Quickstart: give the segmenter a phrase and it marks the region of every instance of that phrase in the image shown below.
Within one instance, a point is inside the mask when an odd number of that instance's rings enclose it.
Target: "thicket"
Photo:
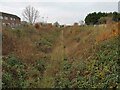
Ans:
[[[52,77],[53,79],[54,85],[50,86],[49,88],[53,87],[56,88],[105,88],[120,88],[119,83],[120,83],[118,79],[119,74],[118,73],[119,65],[117,64],[118,60],[118,53],[117,42],[118,38],[115,38],[115,39],[108,41],[106,41],[97,46],[97,50],[96,48],[94,59],[90,60],[92,59],[87,60],[81,59],[76,60],[73,62],[68,58],[64,58],[64,59],[61,63],[60,70]],[[41,86],[44,81],[43,80],[44,71],[48,68],[45,67],[49,66],[49,61],[47,57],[42,58],[36,61],[36,63],[30,66],[24,63],[18,58],[14,55],[12,54],[7,57],[8,58],[3,60],[3,75],[2,79],[3,83],[3,88],[10,88],[14,87],[25,88],[31,88],[29,87],[35,88],[39,88],[44,86]],[[48,83],[49,85],[49,82],[46,82],[46,87]]]
[[[101,23],[99,22],[100,18],[105,17],[109,17],[113,20],[110,20],[116,22],[120,21],[120,13],[115,12],[107,13],[97,12],[99,13],[93,12],[95,13],[91,13],[87,15],[85,19],[85,23],[88,25],[89,25],[93,24],[92,25]],[[107,22],[107,20],[104,22],[102,22],[103,24]],[[105,21],[105,18],[104,19]]]
[[[120,88],[119,75],[118,71],[119,69],[118,60],[119,51],[118,46],[118,42],[120,39],[117,34],[114,36],[109,38],[103,39],[98,40],[98,44],[94,42],[93,48],[86,48],[86,52],[84,55],[88,52],[91,52],[91,57],[83,57],[82,58],[83,54],[81,55],[79,54],[81,58],[74,58],[76,57],[69,58],[73,55],[69,56],[65,55],[65,51],[62,51],[62,45],[58,42],[61,42],[59,38],[60,34],[61,34],[61,30],[57,28],[53,28],[52,32],[48,29],[47,31],[46,28],[40,30],[40,32],[38,28],[37,30],[33,27],[30,26],[25,28],[21,28],[17,30],[4,30],[3,33],[3,52],[2,69],[3,73],[2,78],[2,82],[3,88],[42,88],[40,87],[49,88],[100,88],[104,89],[109,88]],[[78,29],[76,33],[82,33],[85,34],[85,33],[89,34],[91,32],[88,32],[88,27],[83,27],[82,29],[80,26],[81,32],[78,27]],[[82,38],[83,37],[85,38],[86,36],[80,36],[80,41],[78,34],[77,35],[77,43],[81,42]],[[89,30],[96,29],[92,31],[94,32],[93,33],[98,30],[97,29],[92,26],[89,26]],[[63,46],[63,49],[69,48],[67,46]],[[63,34],[67,36],[65,37],[64,35],[64,38],[68,38],[69,35]],[[105,28],[101,27],[99,29],[107,29]],[[92,36],[96,37],[92,33],[91,37]],[[98,37],[99,35],[104,33],[100,33],[99,32]],[[92,39],[94,38],[88,38],[88,40]],[[102,38],[106,38],[101,36],[100,36]],[[53,53],[54,49],[56,51]],[[74,38],[76,37],[72,37],[70,38]],[[92,50],[93,52],[90,51]]]

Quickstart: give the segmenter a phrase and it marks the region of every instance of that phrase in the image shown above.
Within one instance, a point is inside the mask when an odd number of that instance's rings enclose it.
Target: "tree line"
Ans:
[[[105,23],[109,22],[113,21],[111,22],[116,22],[120,21],[120,13],[116,12],[112,12],[108,13],[102,12],[104,13],[100,12],[97,13],[95,12],[91,13],[89,13],[86,17],[85,19],[85,23],[88,25],[103,24],[107,24]]]
[[[90,25],[101,24],[105,24],[109,22],[116,22],[120,21],[120,13],[116,12],[104,13],[106,12],[101,13],[103,12],[97,12],[99,13],[96,12],[92,12],[94,13],[90,13],[86,16],[85,20],[85,24]],[[39,11],[35,9],[35,8],[31,6],[27,6],[23,11],[23,14],[22,12],[23,17],[28,23],[32,24],[36,22],[36,21],[40,16]],[[81,23],[83,23],[82,21]]]

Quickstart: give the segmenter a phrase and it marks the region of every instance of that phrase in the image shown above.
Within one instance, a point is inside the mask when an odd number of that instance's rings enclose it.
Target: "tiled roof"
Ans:
[[[4,16],[8,16],[16,18],[20,18],[19,19],[21,18],[16,15],[7,13],[1,12],[0,11],[0,15]]]

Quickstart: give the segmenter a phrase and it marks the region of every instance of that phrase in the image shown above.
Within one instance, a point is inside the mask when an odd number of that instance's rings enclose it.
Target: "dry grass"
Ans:
[[[120,23],[116,23],[112,24],[109,24],[105,26],[107,27],[101,26],[82,26],[66,27],[62,32],[60,38],[63,38],[61,39],[56,39],[57,41],[58,42],[54,42],[51,48],[44,47],[46,46],[36,46],[36,42],[37,42],[43,38],[52,40],[52,42],[56,40],[52,38],[56,38],[57,37],[54,35],[54,31],[58,29],[59,28],[53,27],[49,27],[51,28],[45,27],[41,27],[37,24],[36,23],[35,27],[31,26],[29,26],[22,28],[23,30],[19,32],[7,30],[3,30],[3,55],[8,55],[13,52],[20,58],[24,61],[28,63],[33,63],[35,59],[36,60],[48,53],[53,53],[52,55],[52,59],[56,59],[60,57],[61,53],[58,53],[61,49],[65,50],[65,55],[69,57],[81,57],[81,55],[85,55],[85,57],[89,57],[89,55],[90,55],[86,49],[94,48],[93,47],[94,45],[106,40],[112,37],[114,37],[118,35],[118,27]],[[45,52],[39,51],[42,50],[43,47],[44,49]],[[62,44],[63,49],[58,47],[62,47],[61,46],[60,44]],[[42,48],[40,50],[37,49],[40,48],[40,47]],[[49,52],[46,51],[50,50],[49,51]],[[63,42],[61,43],[59,42]]]
[[[7,30],[3,30],[3,43],[2,41],[3,47],[3,52],[2,50],[3,56],[8,55],[12,53],[16,54],[23,62],[29,63],[33,63],[35,59],[38,59],[41,55],[40,51],[39,53],[38,53],[33,43],[30,39],[28,36],[28,38],[26,37],[22,38],[18,38],[15,33],[11,33],[13,32]]]
[[[97,37],[96,35],[96,42],[100,42],[108,39],[112,37],[114,37],[118,35],[118,23],[114,23],[116,24],[111,24],[107,25],[107,29],[105,29],[101,30],[101,31],[98,35]]]
[[[2,42],[3,48],[3,52],[2,50],[3,56],[6,56],[12,53],[16,55],[18,57],[24,62],[30,64],[34,64],[36,61],[37,60],[49,54],[51,51],[52,45],[50,48],[45,47],[41,47],[46,45],[39,45],[40,40],[46,38],[44,39],[49,40],[50,43],[54,43],[55,39],[56,41],[55,37],[58,35],[55,36],[53,33],[58,33],[57,31],[53,30],[49,30],[50,28],[45,27],[41,27],[41,28],[37,26],[34,27],[30,25],[24,27],[22,27],[17,30],[8,30],[10,29],[3,30],[3,44]],[[45,49],[43,50],[46,51],[46,52],[44,52],[41,50],[39,48]],[[46,44],[49,42],[45,43],[47,42],[44,43]],[[48,51],[49,48],[49,53]],[[54,27],[53,29],[55,29]],[[41,43],[43,43],[42,41]]]
[[[91,79],[91,76],[95,76],[95,80],[96,78],[96,71],[94,75],[94,68],[95,69],[100,67],[100,70],[97,69],[97,73],[101,78],[101,73],[105,74],[101,68],[101,66],[95,66],[103,62],[105,58],[107,58],[109,63],[110,56],[109,58],[109,54],[116,59],[116,44],[114,41],[113,45],[108,39],[116,37],[118,32],[118,27],[120,23],[115,23],[115,24],[104,26],[78,26],[62,28],[62,31],[60,28],[52,27],[48,28],[48,27],[31,26],[27,26],[23,27],[18,30],[3,30],[3,56],[7,56],[12,53],[16,55],[11,57],[13,58],[4,59],[3,63],[9,64],[8,60],[10,59],[10,63],[14,71],[11,72],[8,66],[8,64],[3,67],[5,71],[5,67],[10,72],[8,75],[12,73],[15,74],[17,69],[12,66],[14,63],[16,67],[16,64],[17,60],[20,60],[25,63],[24,72],[26,76],[27,74],[26,78],[22,78],[24,80],[20,82],[17,81],[20,85],[24,83],[26,87],[36,87],[47,88],[56,87],[57,83],[61,84],[57,86],[64,87],[65,87],[64,84],[70,85],[70,87],[74,87],[76,83],[73,81],[81,82],[82,79],[89,87],[87,80],[90,78],[92,81],[94,78]],[[18,70],[19,71],[18,76],[20,75],[20,81],[22,76],[23,72],[21,67],[19,67]],[[4,76],[9,80],[8,76],[7,75],[8,71],[6,71],[5,73],[4,71]],[[11,81],[11,77],[9,82],[14,82],[14,74]],[[108,45],[104,42],[105,40],[109,42],[110,46]],[[112,68],[112,64],[108,65],[108,67]],[[8,83],[8,85],[9,85],[8,81],[4,80],[4,83]],[[73,86],[71,86],[71,81],[73,84]],[[97,61],[98,60],[101,62],[97,63]],[[112,54],[108,52],[113,52]],[[87,62],[85,64],[85,61],[89,61]],[[107,62],[106,65],[102,65],[105,66],[106,68]],[[101,49],[103,49],[103,53],[102,51]],[[100,56],[101,58],[99,58],[99,54]],[[105,78],[104,76],[103,74],[103,78]],[[14,57],[17,56],[18,58]],[[103,61],[101,60],[102,57]],[[90,81],[92,84],[93,82]],[[103,44],[105,45],[100,45]]]
[[[3,55],[8,55],[8,54],[13,52],[14,50],[17,39],[15,35],[13,33],[6,30],[3,30],[3,35],[2,40],[3,38],[2,43],[2,49],[3,47],[2,52]]]
[[[113,37],[116,37],[118,34],[118,27],[119,23],[113,23],[115,24],[110,24],[101,26],[97,25],[99,26],[89,26],[73,27],[65,28],[64,33],[65,48],[65,52],[68,57],[75,58],[81,58],[82,55],[83,58],[87,58],[91,56],[95,49],[96,44],[100,43],[101,42],[109,39]],[[89,50],[90,48],[90,52]]]

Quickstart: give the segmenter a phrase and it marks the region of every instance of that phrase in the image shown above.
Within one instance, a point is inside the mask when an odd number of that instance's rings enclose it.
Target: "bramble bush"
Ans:
[[[39,31],[39,30],[35,31],[35,30],[36,29],[31,26],[27,27],[22,27],[20,30],[9,31],[7,30],[3,31],[3,55],[4,57],[2,61],[3,73],[2,82],[3,88],[12,88],[16,87],[23,88],[43,88],[41,87],[48,88],[89,88],[87,89],[96,88],[100,88],[104,89],[109,88],[116,88],[120,87],[118,77],[119,73],[118,72],[119,69],[118,60],[119,51],[118,46],[118,42],[120,38],[116,36],[107,38],[103,37],[101,31],[101,30],[96,31],[97,27],[94,28],[92,25],[90,26],[77,27],[77,31],[72,29],[68,28],[68,30],[63,30],[65,31],[63,36],[65,40],[64,40],[60,38],[61,34],[60,36],[61,31],[59,30],[53,30],[51,31],[44,28],[44,32],[43,30]],[[99,37],[100,34],[100,38],[104,38],[106,39],[100,39],[96,44],[95,41],[96,37]],[[50,48],[49,52],[44,52],[49,48]],[[72,47],[74,46],[77,41],[76,47]],[[67,55],[67,50],[70,52]],[[61,39],[64,43],[59,43],[61,42]],[[68,46],[72,43],[71,47]],[[24,28],[25,29],[21,31],[22,28]],[[73,51],[69,51],[72,48]],[[72,31],[72,33],[69,32]],[[108,36],[107,33],[106,36]],[[81,29],[83,30],[78,30]]]
[[[119,67],[117,63],[118,57],[118,49],[117,42],[118,38],[114,38],[116,39],[105,41],[105,42],[98,45],[96,51],[96,59],[94,60],[76,60],[80,62],[74,63],[76,62],[70,63],[70,60],[67,59],[61,67],[63,67],[59,73],[57,74],[55,78],[56,82],[55,87],[59,88],[63,88],[67,87],[72,88],[115,88],[119,86],[118,75],[118,67]]]

